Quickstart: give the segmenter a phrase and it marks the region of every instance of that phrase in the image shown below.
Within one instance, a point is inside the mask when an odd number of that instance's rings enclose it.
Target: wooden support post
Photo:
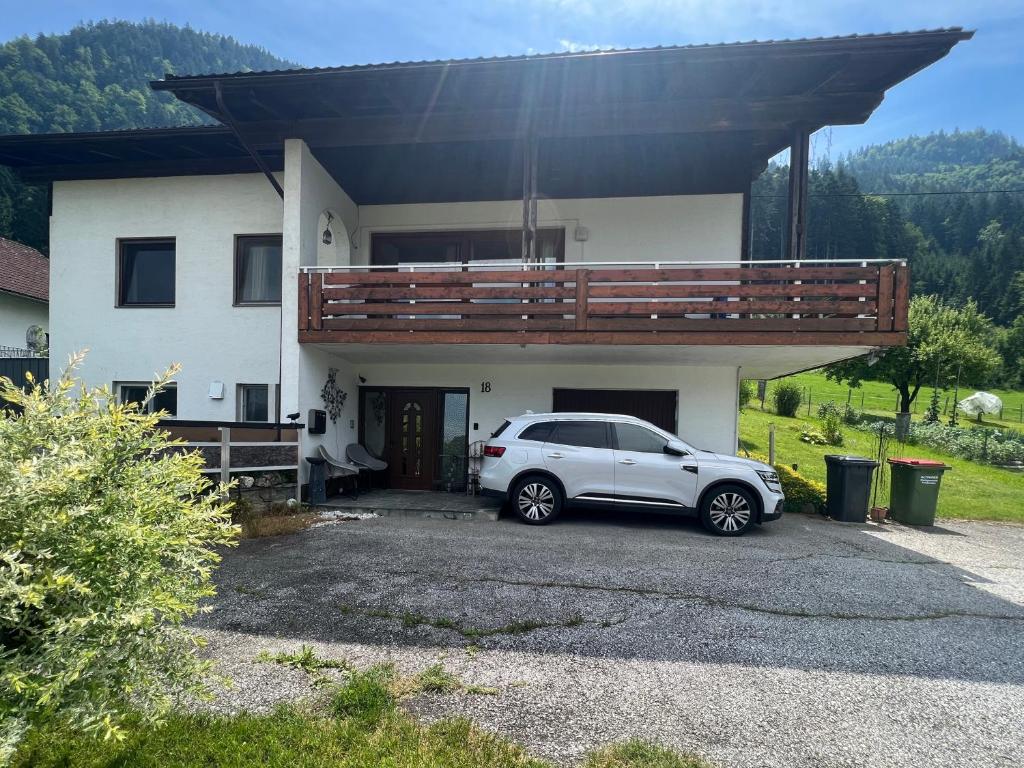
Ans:
[[[909,296],[910,291],[909,268],[905,265],[898,265],[895,269],[894,300],[893,309],[893,330],[897,332],[907,332],[908,324]]]
[[[310,286],[309,273],[305,272],[300,272],[298,276],[298,326],[299,330],[310,330],[309,305],[309,288]]]
[[[895,267],[891,265],[886,265],[879,268],[877,300],[877,331],[886,332],[893,330],[893,299],[895,275]]]
[[[588,309],[589,281],[590,271],[586,269],[577,269],[576,275],[575,318],[575,326],[576,330],[585,331],[588,327],[588,321],[589,307]]]
[[[769,464],[775,467],[775,427],[774,423],[770,423],[769,428]]]
[[[310,288],[310,304],[311,326],[312,330],[321,330],[323,319],[323,276],[320,272],[316,272],[311,275]]]
[[[231,429],[228,427],[220,427],[221,438],[220,453],[220,477],[221,483],[226,484],[230,482],[230,447]]]
[[[806,218],[809,177],[809,132],[800,128],[794,135],[790,149],[789,188],[787,219],[787,249],[788,253],[787,258],[796,261],[803,261],[806,257]]]

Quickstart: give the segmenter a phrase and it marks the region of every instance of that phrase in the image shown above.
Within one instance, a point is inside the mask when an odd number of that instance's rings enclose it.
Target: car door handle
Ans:
[[[548,454],[548,457],[551,458],[558,459],[563,458],[563,454],[556,452],[554,453]]]
[[[623,459],[618,462],[619,463],[625,465],[634,465],[637,463],[635,460],[629,459]]]
[[[698,467],[695,465],[682,463],[680,465],[680,469],[694,474],[698,474]]]

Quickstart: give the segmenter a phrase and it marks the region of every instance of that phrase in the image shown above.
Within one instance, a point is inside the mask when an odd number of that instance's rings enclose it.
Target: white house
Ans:
[[[0,356],[28,354],[45,348],[45,336],[48,326],[48,311],[49,261],[43,254],[31,247],[15,241],[0,237]]]
[[[615,410],[642,416],[703,447],[731,453],[737,446],[737,391],[740,378],[771,378],[906,341],[907,265],[864,256],[858,263],[808,264],[804,248],[808,136],[823,125],[864,123],[890,87],[944,56],[972,33],[955,29],[871,36],[214,75],[170,76],[151,84],[215,117],[216,127],[0,138],[0,159],[28,181],[51,183],[51,348],[57,360],[87,346],[86,379],[115,386],[125,398],[174,360],[184,367],[162,405],[184,420],[276,422],[325,407],[325,387],[336,405],[324,434],[301,433],[301,453],[309,456],[321,440],[335,454],[357,441],[387,459],[394,487],[437,488],[462,482],[467,445],[487,437],[506,416],[529,410]],[[751,183],[775,153],[792,148],[788,259],[752,265],[747,248]]]

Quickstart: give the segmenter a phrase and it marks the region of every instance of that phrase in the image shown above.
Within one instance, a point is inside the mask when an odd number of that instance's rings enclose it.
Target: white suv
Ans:
[[[769,465],[747,459],[699,450],[645,421],[630,416],[587,413],[527,414],[506,420],[485,445],[480,480],[483,493],[508,500],[521,519],[528,524],[552,523],[565,505],[628,507],[653,511],[698,515],[707,529],[724,537],[741,535],[757,524],[781,517],[784,498],[776,472]]]

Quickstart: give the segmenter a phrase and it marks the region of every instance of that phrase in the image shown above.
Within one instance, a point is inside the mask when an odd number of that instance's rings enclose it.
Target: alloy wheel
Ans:
[[[727,533],[734,533],[746,527],[751,518],[752,512],[749,502],[740,494],[730,491],[719,494],[711,503],[708,515],[713,525],[720,530]]]
[[[545,485],[541,483],[529,483],[522,488],[518,496],[517,502],[520,513],[529,520],[540,521],[545,519],[553,513],[555,506],[555,499],[551,490]]]

